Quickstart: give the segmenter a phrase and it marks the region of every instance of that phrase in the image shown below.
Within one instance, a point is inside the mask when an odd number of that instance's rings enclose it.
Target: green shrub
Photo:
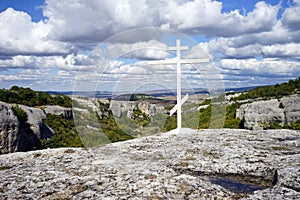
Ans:
[[[65,107],[72,107],[72,102],[71,98],[63,94],[54,95],[50,95],[49,93],[44,92],[40,92],[34,91],[29,88],[24,88],[16,86],[13,86],[10,90],[6,90],[4,89],[0,90],[0,101],[6,102],[9,103],[13,103],[20,104],[28,106],[34,106],[53,105],[57,105]]]
[[[112,142],[124,141],[126,140],[133,139],[133,137],[124,132],[117,124],[115,120],[112,112],[109,108],[109,103],[103,103],[99,101],[100,109],[102,116],[100,117],[96,111],[96,114],[97,118],[100,125],[104,133],[108,139]]]
[[[27,122],[28,118],[27,113],[22,109],[18,106],[13,106],[12,109],[13,112],[17,117],[20,122],[23,123]]]
[[[174,116],[168,116],[163,127],[162,126],[162,131],[166,132],[177,128],[177,115],[172,115]]]
[[[257,99],[255,98],[269,98],[271,97],[280,98],[283,96],[290,95],[296,93],[300,91],[300,77],[297,78],[297,79],[286,82],[281,84],[277,84],[273,86],[267,86],[259,87],[257,88],[246,92],[237,97],[233,98],[235,99],[233,100]]]
[[[224,124],[224,128],[235,128],[233,129],[239,128],[243,128],[242,120],[238,118],[236,118],[236,111],[240,106],[242,104],[238,103],[233,103],[235,104],[228,105],[226,108],[226,116]]]
[[[140,110],[141,109],[137,108],[133,110],[133,118],[136,124],[137,123],[139,126],[144,127],[150,124],[151,122],[151,118]]]
[[[55,134],[48,140],[42,140],[42,147],[44,148],[48,148],[69,147],[83,147],[83,144],[76,130],[76,128],[73,120],[67,120],[63,115],[59,115],[47,114],[47,116],[45,120],[45,123],[51,127],[54,130]]]

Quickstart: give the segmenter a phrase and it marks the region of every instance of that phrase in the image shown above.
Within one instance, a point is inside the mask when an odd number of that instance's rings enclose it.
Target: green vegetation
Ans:
[[[171,130],[177,128],[177,115],[175,114],[172,116],[167,117],[167,118],[164,125],[162,129],[162,131],[166,132]]]
[[[289,95],[293,94],[298,93],[300,92],[300,77],[296,78],[298,79],[292,80],[281,84],[277,84],[274,86],[266,86],[257,88],[244,93],[237,97],[233,98],[233,100],[242,100],[249,99],[264,98],[264,99],[273,97],[278,98],[282,98],[280,97]]]
[[[12,168],[11,166],[0,166],[0,171],[7,170],[8,170]]]
[[[226,115],[224,124],[224,128],[235,128],[233,129],[243,128],[243,122],[239,118],[235,118],[236,112],[236,111],[240,106],[242,104],[238,103],[233,103],[235,104],[228,105],[226,108]]]
[[[57,105],[65,107],[72,107],[72,102],[71,98],[63,94],[55,95],[51,95],[46,92],[40,92],[34,91],[29,88],[24,88],[16,86],[14,86],[9,90],[1,89],[0,92],[0,101],[2,101],[8,103],[13,103],[20,104],[33,107],[34,106],[53,105]]]
[[[144,127],[150,124],[151,122],[151,118],[140,110],[141,109],[137,108],[133,110],[133,118],[136,124],[137,123],[139,126]]]
[[[152,100],[157,99],[147,94],[143,94],[137,93],[135,94],[124,94],[119,96],[114,99],[114,100],[125,101],[139,101]]]
[[[270,122],[262,124],[262,126],[264,130],[273,129],[281,129],[282,127],[281,123],[277,122]]]
[[[111,142],[124,141],[129,139],[133,139],[133,137],[125,133],[117,124],[113,116],[113,114],[111,110],[109,108],[109,103],[103,103],[99,101],[100,109],[102,116],[99,116],[97,112],[96,114],[97,118],[104,133]]]
[[[292,122],[288,125],[285,126],[285,128],[296,130],[300,130],[300,120],[299,120],[295,122]]]
[[[77,133],[75,125],[73,120],[67,120],[63,115],[59,115],[47,114],[47,116],[45,120],[45,123],[51,127],[54,130],[55,134],[48,140],[44,139],[41,143],[42,143],[42,148],[48,148],[69,147],[83,147],[82,141],[81,140]]]
[[[272,146],[271,148],[276,151],[286,151],[290,150],[288,147],[284,146]]]
[[[211,99],[205,99],[204,101],[199,104],[199,106],[206,105],[210,105],[211,103]]]
[[[24,124],[26,121],[27,123],[28,118],[27,113],[22,109],[18,106],[13,106],[12,109],[13,112],[17,117],[20,122]]]
[[[211,118],[211,111],[212,107],[211,105],[205,109],[200,109],[199,127],[199,129],[205,129],[209,128],[209,126]]]

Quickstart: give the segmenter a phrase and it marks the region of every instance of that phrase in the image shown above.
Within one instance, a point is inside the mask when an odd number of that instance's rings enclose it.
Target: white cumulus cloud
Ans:
[[[72,45],[63,43],[55,40],[48,40],[47,36],[51,29],[51,27],[42,21],[36,23],[32,21],[30,16],[26,13],[21,11],[17,11],[9,7],[8,9],[0,13],[0,55],[34,55],[52,55],[67,54],[72,51]]]

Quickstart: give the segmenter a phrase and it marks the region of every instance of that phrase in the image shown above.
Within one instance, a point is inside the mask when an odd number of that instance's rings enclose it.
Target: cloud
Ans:
[[[100,2],[95,0],[86,1],[82,0],[65,0],[61,3],[54,0],[47,0],[44,9],[44,15],[49,19],[47,23],[52,27],[48,37],[59,41],[76,42],[100,42],[117,33],[135,28],[148,27],[152,26],[156,27],[169,28],[190,34],[200,34],[206,36],[213,37],[217,36],[224,37],[229,37],[246,34],[270,31],[276,23],[280,4],[273,6],[262,1],[256,4],[254,10],[243,16],[237,9],[230,12],[222,12],[222,3],[218,1],[208,0],[178,1],[172,0],[168,1],[150,0],[141,0],[137,1],[133,0],[122,1],[122,0],[113,1],[104,0]],[[139,41],[137,37],[145,37],[145,33],[135,36],[135,41]]]
[[[297,77],[300,73],[300,63],[283,60],[265,59],[259,61],[255,59],[246,59],[242,60],[234,59],[223,59],[221,62],[221,73],[224,74],[229,74],[239,76],[248,76],[271,77]]]
[[[106,0],[104,1],[99,1],[93,0],[89,1],[81,0],[64,0],[62,3],[54,0],[47,0],[44,10],[44,15],[50,18],[48,22],[51,26],[55,27],[48,36],[61,41],[78,42],[99,42],[121,31],[127,30],[131,28],[153,26],[154,23],[150,13],[152,9],[148,5],[146,1],[142,0],[138,1],[133,0],[121,1],[123,0],[111,1]]]
[[[293,62],[285,60],[265,59],[259,61],[254,59],[223,59],[219,68],[222,75],[222,80],[227,88],[231,88],[251,86],[270,85],[275,84],[289,80],[294,79],[298,77],[300,73],[300,64],[297,62]]]
[[[299,16],[300,10],[300,1],[298,0],[299,1],[294,1],[295,5],[294,7],[286,8],[282,15],[282,22],[284,26],[288,28],[288,29],[292,31],[299,30],[300,30],[300,14]]]
[[[222,3],[215,0],[138,0],[118,0],[114,1],[102,0],[66,0],[62,1],[46,0],[42,11],[46,19],[38,22],[33,22],[29,14],[9,8],[0,13],[0,69],[2,73],[0,77],[1,84],[9,84],[14,81],[18,83],[38,84],[40,88],[54,85],[61,85],[66,88],[77,76],[79,84],[89,83],[88,89],[92,84],[97,84],[100,72],[107,87],[111,87],[110,82],[118,81],[127,79],[133,83],[140,83],[136,80],[147,81],[155,80],[158,75],[163,80],[173,85],[174,66],[146,66],[141,63],[131,63],[127,60],[165,59],[169,54],[163,41],[168,43],[175,35],[162,33],[159,28],[163,30],[170,28],[189,35],[199,35],[209,37],[210,41],[201,43],[193,48],[186,56],[190,58],[199,58],[208,56],[212,59],[221,59],[220,71],[226,83],[239,84],[265,83],[269,80],[281,80],[295,77],[300,74],[298,62],[289,62],[299,60],[300,56],[299,48],[300,40],[300,20],[299,15],[300,1],[296,0],[287,8],[283,8],[282,18],[278,19],[281,4],[271,5],[263,1],[257,3],[252,11],[243,14],[236,10],[224,12]],[[201,75],[191,66],[187,65],[183,72],[191,82],[195,83],[200,80],[202,73],[211,76],[208,71],[201,71]],[[107,51],[96,49],[87,56],[88,52],[102,41]],[[256,55],[274,59],[255,60]],[[118,57],[122,59],[111,62],[108,58]],[[157,29],[139,29],[153,26]]]
[[[172,0],[162,12],[162,19],[167,22],[164,26],[191,34],[199,34],[212,37],[216,36],[229,37],[245,34],[254,33],[271,30],[276,21],[277,14],[279,9],[279,5],[274,6],[266,4],[265,2],[258,2],[255,6],[254,10],[245,16],[240,14],[238,10],[234,10],[228,13],[222,13],[222,3],[217,1],[205,0],[197,0],[193,1],[190,1],[183,4],[177,4]]]
[[[51,27],[42,21],[36,23],[32,21],[30,16],[26,13],[21,11],[17,11],[11,8],[9,8],[4,11],[0,13],[0,55],[4,55],[8,56],[13,55],[37,55],[41,56],[56,55],[64,55],[69,54],[72,50],[72,45],[64,43],[57,41],[47,39],[47,36],[51,29]]]
[[[147,42],[139,42],[131,44],[126,44],[122,43],[112,44],[108,45],[107,49],[109,54],[113,58],[119,58],[117,57],[126,58],[147,59],[162,59],[166,58],[169,54],[167,51],[167,45],[154,40],[151,40]]]
[[[292,58],[300,60],[300,44],[298,43],[290,43],[286,44],[277,44],[265,46],[262,49],[262,53],[267,57],[278,57],[276,58],[282,57],[292,59]]]

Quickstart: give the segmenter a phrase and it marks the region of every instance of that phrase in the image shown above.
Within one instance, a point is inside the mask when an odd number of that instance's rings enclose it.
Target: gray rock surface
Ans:
[[[43,110],[39,108],[35,108],[22,105],[19,105],[19,107],[23,109],[26,113],[28,117],[28,119],[27,123],[29,123],[31,129],[37,137],[38,139],[42,139],[49,138],[52,136],[53,136],[54,132],[48,125],[44,123],[45,118],[46,120],[46,115],[44,111]]]
[[[267,100],[256,101],[254,102],[241,105],[239,109],[237,108],[236,117],[244,120],[244,127],[248,129],[262,129],[265,124],[272,122],[277,122],[282,126],[286,123],[295,122],[300,120],[300,96],[290,96],[288,97],[284,97],[279,100],[275,99]]]
[[[71,108],[67,108],[59,106],[47,106],[44,110],[47,115],[49,113],[55,115],[60,115],[62,114],[66,119],[71,120],[73,119],[73,113]]]
[[[140,138],[123,142],[109,144],[101,147],[90,149],[50,149],[32,152],[20,152],[0,156],[0,199],[198,199],[300,199],[299,187],[300,181],[300,131],[280,130],[258,131],[219,129],[215,130],[200,130],[182,129],[178,134],[174,131],[163,134]],[[255,183],[264,186],[258,190],[247,193],[238,193],[221,184],[227,180],[234,179],[240,182]]]
[[[129,118],[132,118],[133,112],[133,110],[138,108],[139,109],[144,113],[147,115],[152,117],[158,113],[162,113],[165,112],[164,107],[156,104],[152,104],[148,102],[128,101],[111,101],[110,104],[110,109],[111,109],[114,116],[119,118],[123,114]]]
[[[292,122],[294,122],[300,120],[300,96],[291,96],[289,97],[283,97],[280,101],[282,104],[284,108],[285,120],[287,123]]]
[[[10,153],[18,151],[25,151],[32,150],[32,148],[40,146],[40,139],[48,138],[52,136],[54,132],[49,126],[44,123],[46,116],[42,109],[37,108],[27,107],[28,106],[19,105],[19,107],[25,111],[28,117],[28,121],[24,123],[20,122],[17,117],[13,112],[12,105],[4,103],[5,102],[0,102],[0,154],[6,153]]]
[[[18,147],[18,135],[20,127],[18,126],[20,125],[16,115],[15,117],[10,105],[3,102],[0,102],[0,154],[3,153],[9,153],[17,151]]]

